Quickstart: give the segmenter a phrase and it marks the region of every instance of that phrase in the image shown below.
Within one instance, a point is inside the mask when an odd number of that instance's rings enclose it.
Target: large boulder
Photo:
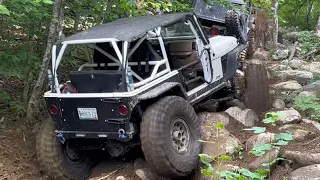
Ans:
[[[291,81],[282,82],[275,85],[274,86],[276,89],[286,91],[297,91],[302,90],[303,87],[296,81],[295,80],[291,80]]]
[[[279,118],[279,122],[286,124],[289,123],[299,123],[301,120],[301,116],[299,112],[294,109],[287,109],[289,110],[279,111],[279,113],[283,114],[277,118]]]
[[[158,176],[155,172],[150,169],[146,161],[140,158],[139,158],[135,160],[134,165],[134,171],[137,176],[142,180],[167,180],[169,179]]]
[[[299,96],[316,96],[316,94],[317,93],[308,91],[304,91],[300,93]]]
[[[295,80],[299,82],[301,84],[306,84],[311,80],[313,79],[313,75],[312,73],[307,71],[291,70],[284,70],[279,72],[279,77],[284,80]]]
[[[315,121],[306,119],[302,119],[302,122],[306,124],[310,124],[319,131],[317,132],[320,132],[320,123]]]
[[[269,70],[276,71],[291,70],[292,70],[290,66],[281,64],[276,64],[278,65],[275,65],[269,68],[271,69]]]
[[[301,69],[301,67],[308,64],[306,61],[301,60],[294,58],[296,59],[294,59],[290,61],[289,62],[289,66],[293,69]]]
[[[276,99],[273,104],[273,108],[278,109],[276,110],[281,110],[285,109],[285,105],[286,105],[284,101],[280,99]]]
[[[315,164],[320,164],[320,153],[316,153],[304,152],[288,150],[284,150],[281,152],[281,156],[286,159],[289,160],[290,160],[297,166],[301,167],[310,165]]]
[[[293,137],[295,141],[301,141],[301,142],[309,140],[316,138],[319,134],[317,130],[313,127],[307,127],[295,124],[286,124],[286,125],[279,127],[279,131],[282,132],[287,132],[287,131],[291,132]]]
[[[224,129],[218,131],[216,127],[217,123],[222,123],[226,127],[229,123],[229,117],[227,113],[199,113],[199,117],[201,121],[201,140],[206,141],[208,143],[204,143],[203,146],[202,154],[207,154],[210,156],[214,157],[219,156],[225,154],[232,155],[242,146],[240,141],[234,136]]]
[[[289,50],[285,49],[286,50],[277,50],[272,57],[273,57],[274,60],[280,60],[287,59],[289,56]]]
[[[272,133],[267,132],[267,133],[256,134],[252,136],[247,140],[245,146],[246,144],[246,150],[248,151],[252,150],[253,147],[256,146],[260,145],[265,144],[275,143],[276,142],[275,135],[276,134]]]
[[[307,166],[297,169],[291,173],[290,178],[292,180],[319,180],[320,178],[320,164],[312,164],[314,165]]]
[[[253,59],[268,60],[268,52],[266,51],[255,51],[251,58]]]
[[[280,156],[280,151],[278,149],[274,149],[272,150],[268,152],[263,156],[261,157],[257,157],[253,162],[249,163],[249,169],[254,170],[266,168],[262,165],[273,161]],[[270,170],[271,172],[274,168],[276,163],[271,165]]]
[[[305,91],[320,92],[320,80],[316,80],[318,81],[312,82],[312,83],[305,86],[303,88],[304,92]]]
[[[320,62],[313,62],[309,64],[302,65],[301,69],[307,71],[308,71],[314,74],[315,75],[320,75]]]
[[[238,107],[232,107],[224,111],[227,113],[235,119],[240,122],[246,126],[250,127],[254,126],[257,121],[259,121],[259,117],[258,116],[253,110],[249,109],[247,109],[243,110]]]
[[[219,136],[217,136],[217,134],[216,130],[212,128],[212,129],[208,131],[211,131],[211,137],[208,139],[204,139],[208,137],[202,137],[202,140],[207,141],[209,142],[203,144],[202,154],[206,154],[210,156],[215,157],[222,155],[228,155],[233,156],[238,150],[242,148],[242,145],[239,139],[238,139],[227,131],[223,130],[219,131]],[[213,161],[213,159],[209,159],[209,163]]]

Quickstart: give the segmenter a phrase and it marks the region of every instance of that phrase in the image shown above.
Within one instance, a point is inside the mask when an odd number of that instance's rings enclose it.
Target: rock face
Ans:
[[[288,124],[279,128],[279,131],[285,132],[287,131],[291,132],[295,141],[303,141],[310,140],[315,138],[320,134],[312,127],[307,127],[309,128],[300,125],[292,124]]]
[[[290,91],[295,91],[302,90],[302,86],[296,81],[288,81],[286,82],[282,82],[275,85],[274,86],[275,88],[279,90]]]
[[[291,70],[284,70],[279,72],[279,77],[284,80],[295,80],[301,84],[306,84],[311,80],[313,79],[313,75],[312,73],[307,71]]]
[[[277,158],[279,157],[280,153],[280,151],[276,149],[275,149],[273,150],[272,150],[266,153],[264,156],[260,157],[259,157],[248,165],[251,170],[255,170],[264,168],[266,168],[262,166],[262,164],[271,162]],[[271,168],[270,166],[271,172],[272,170],[275,166],[275,164],[274,166],[273,164]]]
[[[283,110],[284,109],[286,104],[285,103],[284,101],[280,99],[276,99],[273,104],[273,108],[274,108],[278,110]]]
[[[273,71],[279,71],[288,70],[292,70],[288,65],[284,65],[280,64],[281,65],[277,65],[273,67],[271,67],[272,72]]]
[[[300,168],[292,172],[291,175],[290,179],[293,180],[320,180],[320,164],[315,164],[313,165],[312,165]]]
[[[201,120],[201,138],[202,140],[211,142],[213,143],[204,143],[202,152],[203,154],[207,154],[214,157],[224,154],[232,155],[234,153],[242,146],[240,141],[234,136],[227,131],[225,130],[219,130],[219,134],[216,128],[215,128],[217,123],[221,123],[225,125],[225,126],[228,125],[229,121],[229,117],[227,113],[201,113],[198,115]],[[218,133],[219,137],[216,137]]]
[[[123,176],[119,176],[115,179],[118,180],[125,180],[127,179]]]
[[[318,123],[318,122],[306,119],[302,119],[302,122],[308,124],[312,124],[314,128],[315,127],[320,133],[320,123]]]
[[[242,148],[241,142],[234,136],[228,132],[224,130],[220,131],[219,133],[219,137],[216,136],[217,132],[216,133],[214,129],[210,129],[212,136],[208,139],[204,139],[207,137],[202,137],[201,136],[202,140],[209,141],[212,143],[204,143],[202,152],[203,154],[207,154],[210,156],[215,157],[226,154],[231,156],[235,153],[240,149]],[[210,160],[211,162],[214,160]]]
[[[316,75],[319,75],[320,73],[320,62],[312,62],[312,63],[304,65],[302,65],[301,69],[306,70],[304,71],[308,71]]]
[[[286,50],[277,50],[273,56],[273,59],[276,60],[280,60],[287,59],[289,56],[289,50],[285,49]]]
[[[285,158],[285,159],[292,160],[295,165],[298,166],[303,167],[301,166],[306,166],[314,164],[320,164],[320,153],[314,153],[306,152],[294,151],[286,150],[281,152],[281,156]]]
[[[245,104],[241,102],[237,99],[233,99],[235,100],[229,101],[227,102],[227,106],[230,107],[239,107],[241,109],[246,109],[246,108]]]
[[[140,158],[139,158],[135,160],[134,165],[134,170],[137,176],[142,180],[154,180],[163,179],[163,178],[156,176],[158,175],[149,169],[147,164],[146,161]]]
[[[205,126],[209,126],[216,125],[218,122],[224,124],[222,125],[226,126],[228,125],[230,120],[229,119],[229,115],[226,113],[222,112],[218,113],[202,112],[198,114],[199,119],[201,120],[202,126],[202,131],[205,131]]]
[[[299,96],[316,96],[316,94],[317,93],[308,91],[304,91],[300,93]]]
[[[228,109],[224,112],[228,112],[227,113],[238,121],[245,125],[245,126],[250,127],[254,126],[255,122],[259,121],[259,119],[257,115],[253,110],[249,109],[247,109],[243,110],[237,107],[232,107]]]
[[[268,52],[266,51],[255,51],[251,58],[254,59],[268,60]]]
[[[301,67],[307,65],[308,63],[304,61],[298,59],[294,59],[289,62],[289,66],[293,69],[301,69]]]
[[[275,135],[274,133],[270,133],[266,132],[268,133],[263,133],[254,135],[249,138],[246,142],[246,150],[248,151],[252,150],[253,147],[258,145],[267,144],[273,143],[276,142]]]
[[[314,82],[303,87],[304,92],[305,91],[309,91],[318,92],[320,91],[320,80],[318,80]]]
[[[285,124],[288,123],[297,123],[301,121],[301,116],[299,112],[293,109],[289,109],[289,110],[280,111],[280,113],[284,114],[283,116],[279,116],[279,121]]]

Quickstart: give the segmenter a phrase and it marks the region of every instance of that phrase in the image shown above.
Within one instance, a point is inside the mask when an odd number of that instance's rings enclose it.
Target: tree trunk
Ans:
[[[274,29],[273,30],[273,42],[274,48],[277,48],[278,38],[279,25],[278,22],[278,7],[279,5],[278,0],[272,0],[273,14],[274,17],[273,18]]]
[[[320,13],[318,19],[318,20],[316,28],[316,32],[319,37],[320,35]]]
[[[47,76],[47,71],[49,63],[51,59],[51,50],[54,42],[56,41],[58,34],[59,27],[62,26],[62,21],[60,21],[63,14],[62,8],[63,0],[56,0],[53,6],[53,12],[48,35],[46,48],[44,54],[40,71],[35,85],[33,88],[32,94],[28,104],[27,113],[27,122],[32,125],[35,120],[36,120],[36,116],[39,112],[42,99],[43,89],[45,80]]]

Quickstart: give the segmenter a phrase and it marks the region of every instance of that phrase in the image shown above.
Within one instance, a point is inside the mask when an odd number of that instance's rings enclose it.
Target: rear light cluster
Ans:
[[[120,105],[119,107],[119,111],[120,115],[125,116],[128,114],[128,108],[124,105]]]
[[[212,27],[210,31],[211,31],[210,34],[212,36],[220,35],[219,34],[219,29],[214,27]]]
[[[58,109],[55,105],[51,105],[49,109],[51,114],[54,115],[56,115],[58,113]]]
[[[119,111],[120,115],[125,116],[128,114],[128,108],[124,105],[120,105],[119,107]],[[51,105],[49,109],[50,113],[50,114],[55,115],[58,113],[58,109],[55,105]]]

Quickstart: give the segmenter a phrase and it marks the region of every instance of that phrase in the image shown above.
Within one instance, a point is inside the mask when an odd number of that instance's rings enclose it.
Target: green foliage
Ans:
[[[270,151],[272,149],[272,145],[270,144],[261,144],[263,145],[258,145],[254,147],[253,148],[250,152],[250,153],[255,155],[256,156],[260,157],[264,155],[265,155],[266,151]]]
[[[311,31],[299,31],[297,32],[292,32],[285,34],[285,38],[286,38],[292,41],[298,41],[300,45],[299,46],[302,50],[301,54],[305,54],[315,49],[318,50],[320,50],[320,37],[315,34],[315,32]]]
[[[291,0],[284,0],[281,4],[280,2],[280,7],[279,16],[280,16],[283,24],[294,27],[297,27],[302,30],[312,30],[315,28],[320,12],[320,1],[314,0],[316,1],[298,0],[293,1]]]
[[[279,116],[283,116],[286,115],[282,112],[268,112],[270,113],[266,113],[265,118],[263,121],[263,123],[268,124],[272,124],[273,126],[277,125],[275,123],[279,120]]]
[[[308,117],[316,120],[320,120],[320,98],[315,96],[297,96],[294,100],[294,105],[292,106],[304,112],[307,117],[308,115]]]
[[[26,112],[27,105],[24,103],[20,101],[13,101],[11,102],[10,103],[10,107],[11,111],[16,112],[14,113],[21,117],[25,116]]]
[[[221,160],[231,160],[231,157],[224,155],[219,156],[215,160],[215,157],[208,156],[207,154],[199,154],[202,163],[204,164],[204,168],[201,168],[201,173],[206,176],[214,177],[213,171],[216,171],[220,177],[229,180],[263,180],[269,175],[270,177],[270,166],[274,164],[279,161],[284,160],[283,158],[276,158],[271,160],[270,153],[269,154],[269,162],[261,165],[266,169],[260,169],[252,173],[250,170],[243,168],[235,172],[227,171],[220,171]],[[275,138],[277,141],[276,143],[268,144],[263,144],[254,146],[252,150],[248,152],[258,157],[261,157],[274,148],[278,148],[280,146],[287,145],[293,138],[292,133],[280,133],[276,134]],[[265,114],[265,119],[262,121],[266,124],[274,124],[279,118],[285,114],[281,112],[270,112]],[[265,127],[251,127],[253,128],[243,129],[249,131],[254,131],[255,134],[265,133],[266,129]],[[214,160],[218,165],[218,169],[214,170],[212,164],[207,160]],[[217,123],[215,127],[216,127],[217,131],[224,128],[221,123]],[[211,143],[204,141],[200,141],[206,143]],[[211,125],[207,127],[212,128]]]
[[[0,102],[4,104],[7,103],[9,103],[12,98],[11,97],[7,92],[0,92]]]
[[[0,6],[0,14],[10,15],[10,12],[9,11],[5,6],[1,5]]]

